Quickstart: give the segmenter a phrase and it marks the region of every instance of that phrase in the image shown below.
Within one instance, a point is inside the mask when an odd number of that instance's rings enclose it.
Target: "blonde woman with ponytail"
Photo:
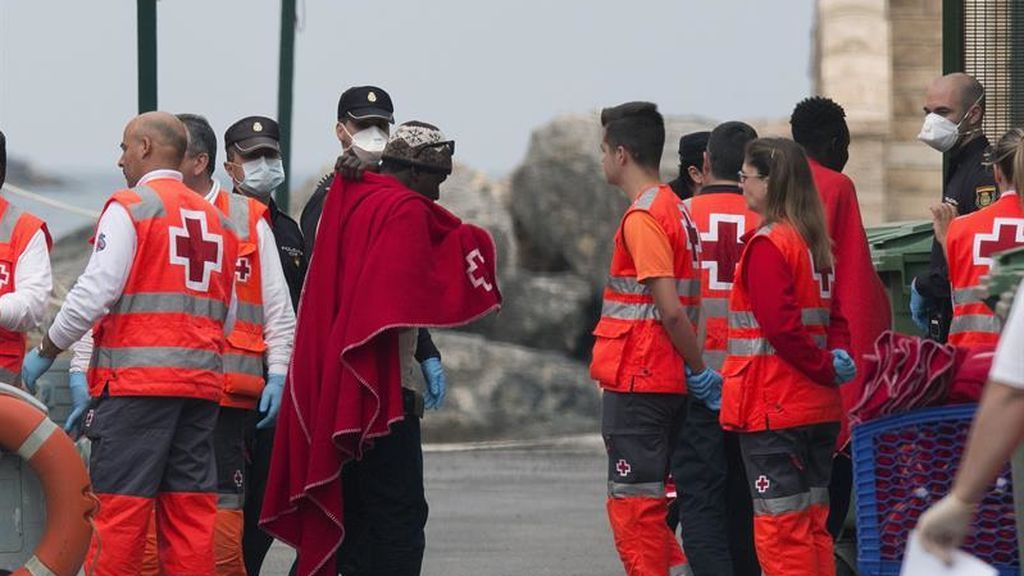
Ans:
[[[850,335],[834,295],[833,260],[823,210],[804,151],[789,139],[765,138],[750,142],[739,178],[748,207],[762,217],[761,227],[747,235],[729,304],[728,355],[722,371],[724,381],[720,420],[724,428],[737,432],[753,500],[755,541],[759,558],[766,576],[835,575],[831,537],[826,526],[829,507],[828,494],[833,452],[843,414],[838,385],[855,377],[855,363],[846,351]]]
[[[1018,288],[1006,325],[1000,334],[992,367],[951,493],[941,500],[921,516],[917,529],[925,548],[948,562],[952,560],[952,551],[960,546],[969,530],[977,505],[1024,436],[1024,281]],[[947,242],[952,242],[960,222],[989,212],[1001,204],[1000,211],[1024,215],[1020,196],[1011,193],[1024,189],[1024,130],[1016,127],[1002,137],[990,155],[1000,192],[1005,194],[1000,200],[981,211],[955,220],[950,228]]]

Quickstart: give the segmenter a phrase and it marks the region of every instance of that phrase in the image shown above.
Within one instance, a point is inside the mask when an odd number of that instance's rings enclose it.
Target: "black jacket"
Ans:
[[[959,215],[968,214],[986,206],[998,198],[992,170],[982,164],[983,156],[990,144],[986,136],[981,136],[951,154],[943,187],[943,201],[957,206]],[[951,290],[947,263],[941,245],[935,240],[932,246],[929,273],[916,277],[916,285],[918,292],[932,303],[943,317],[942,334],[947,332],[952,313]]]

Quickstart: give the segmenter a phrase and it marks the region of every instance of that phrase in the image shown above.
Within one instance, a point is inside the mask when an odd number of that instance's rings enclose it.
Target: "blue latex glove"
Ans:
[[[853,379],[856,375],[856,367],[855,363],[848,353],[848,352],[842,349],[836,349],[832,351],[833,359],[833,364],[836,375],[836,383],[839,384],[845,383]]]
[[[695,374],[686,366],[687,382],[688,393],[694,398],[704,402],[710,410],[720,410],[721,397],[722,377],[718,372],[711,368],[706,368],[701,372]]]
[[[37,379],[48,371],[54,362],[54,358],[47,358],[40,355],[38,348],[34,348],[27,353],[23,361],[22,372],[22,381],[30,393],[36,394],[36,383]]]
[[[927,334],[929,331],[929,306],[926,299],[920,294],[916,288],[916,278],[911,285],[910,308],[912,320],[922,333]]]
[[[274,426],[281,406],[285,379],[285,375],[281,374],[268,374],[267,380],[261,396],[259,407],[259,412],[266,415],[256,425],[257,429],[266,429]]]
[[[86,375],[84,372],[71,372],[69,375],[69,383],[72,400],[72,410],[65,422],[64,431],[70,436],[77,426],[79,421],[88,408],[91,399],[89,393]]]
[[[421,370],[427,385],[424,397],[424,408],[434,410],[439,409],[443,404],[446,394],[447,383],[445,373],[439,357],[433,357],[427,359],[421,363]]]

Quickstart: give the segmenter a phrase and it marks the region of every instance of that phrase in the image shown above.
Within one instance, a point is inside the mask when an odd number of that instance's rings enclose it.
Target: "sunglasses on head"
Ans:
[[[455,141],[451,140],[446,141],[436,142],[429,142],[417,145],[412,147],[413,154],[413,158],[417,158],[424,150],[436,148],[440,148],[451,156],[454,156],[455,152]]]

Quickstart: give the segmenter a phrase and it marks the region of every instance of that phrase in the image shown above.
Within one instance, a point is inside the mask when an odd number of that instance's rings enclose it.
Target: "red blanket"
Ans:
[[[842,313],[848,321],[852,347],[849,352],[857,364],[858,377],[840,387],[843,404],[847,414],[861,398],[868,364],[864,356],[873,352],[876,339],[891,326],[891,309],[885,289],[873,266],[854,185],[851,179],[812,160],[810,164],[815,183],[823,202],[835,259],[835,288]],[[848,422],[844,421],[838,444],[844,447],[848,438]]]
[[[266,531],[299,550],[299,576],[334,574],[334,554],[344,537],[341,465],[372,447],[372,439],[388,434],[390,425],[403,417],[397,332],[392,328],[453,326],[465,324],[498,308],[501,298],[497,287],[494,244],[487,231],[464,223],[440,206],[407,189],[391,177],[368,173],[360,183],[336,177],[326,197],[313,256],[300,303],[293,358],[278,423],[269,480],[260,523]]]

